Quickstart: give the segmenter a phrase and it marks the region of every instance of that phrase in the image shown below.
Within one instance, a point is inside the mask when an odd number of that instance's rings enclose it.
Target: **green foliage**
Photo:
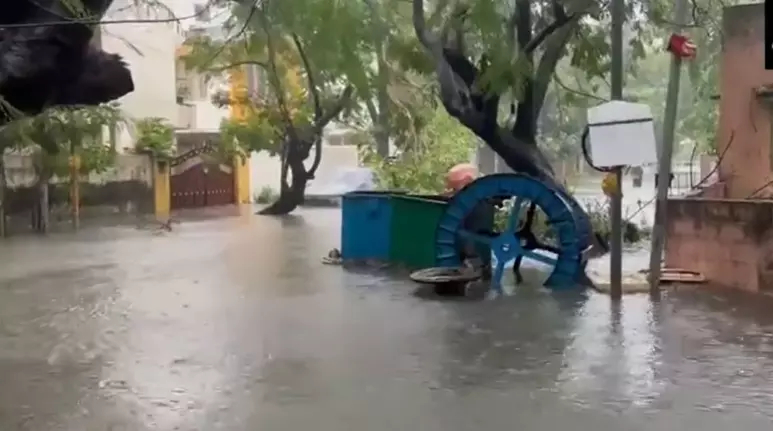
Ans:
[[[570,42],[568,56],[558,66],[551,89],[543,108],[540,126],[540,144],[554,160],[579,156],[579,136],[585,123],[585,110],[609,98],[609,85],[602,72],[606,72],[608,62],[607,43],[598,38]],[[708,0],[692,0],[691,25],[686,31],[699,48],[697,58],[685,61],[677,117],[677,142],[683,145],[677,148],[677,156],[688,157],[694,144],[700,152],[715,152],[715,138],[718,121],[718,102],[713,98],[719,93],[718,82],[722,35],[720,20],[722,8],[735,4],[739,1],[715,2]],[[672,56],[662,48],[669,34],[673,2],[658,1],[638,4],[629,0],[629,11],[637,7],[644,12],[647,19],[629,20],[631,27],[625,53],[626,72],[624,94],[625,99],[649,104],[655,118],[656,137],[661,137],[669,67]],[[603,64],[592,65],[590,57],[603,59]],[[581,62],[575,56],[584,57]]]
[[[346,0],[338,1],[312,0],[284,1],[264,2],[254,14],[247,3],[227,1],[223,4],[233,10],[227,28],[234,37],[226,41],[214,41],[202,36],[189,41],[193,49],[187,60],[189,67],[215,74],[247,61],[258,65],[269,77],[264,84],[270,87],[260,98],[254,95],[226,101],[251,107],[242,120],[225,122],[221,127],[226,148],[276,152],[285,128],[277,94],[284,96],[286,105],[297,108],[292,115],[293,121],[306,123],[312,110],[307,98],[309,90],[306,79],[311,73],[325,101],[345,82],[354,85],[360,102],[347,112],[347,119],[372,132],[389,127],[393,144],[405,153],[428,122],[437,100],[424,96],[433,65],[413,34],[410,1],[388,0],[381,2]],[[554,161],[579,157],[579,136],[585,123],[585,110],[609,96],[608,74],[610,62],[609,13],[608,2],[574,0],[562,2],[569,12],[581,12],[588,15],[572,30],[544,105],[538,143]],[[544,57],[549,45],[561,38],[558,32],[545,40],[535,54],[535,64],[530,66],[516,45],[512,23],[513,4],[491,0],[472,2],[463,27],[467,49],[475,61],[485,52],[491,62],[481,83],[514,99],[520,95],[525,77],[536,75],[536,67]],[[650,1],[626,0],[626,96],[650,104],[656,117],[662,116],[667,76],[668,55],[661,48],[669,32],[674,3],[663,0]],[[713,144],[717,103],[709,98],[716,93],[717,55],[721,40],[718,22],[723,1],[694,0],[694,24],[689,31],[699,46],[699,57],[689,64],[689,81],[681,104],[679,130],[681,138],[689,138],[708,148]],[[450,23],[455,3],[425,0],[429,24],[436,32]],[[532,22],[535,35],[554,19],[548,0],[532,0]],[[388,87],[387,124],[382,124],[375,101],[385,80]],[[312,68],[306,71],[291,36],[299,38]],[[271,68],[267,46],[272,40],[277,60]],[[293,82],[301,86],[294,101],[288,88]],[[385,60],[386,68],[376,67],[378,58]],[[245,32],[239,32],[248,19]]]
[[[196,37],[186,42],[192,48],[185,59],[189,68],[211,74],[227,71],[235,72],[244,67],[253,66],[263,78],[257,93],[249,94],[246,88],[219,95],[214,100],[217,105],[231,107],[237,114],[221,123],[222,152],[229,154],[248,154],[252,152],[267,151],[273,155],[277,153],[280,143],[293,131],[302,130],[313,123],[312,89],[319,94],[319,101],[323,111],[339,93],[335,88],[340,76],[336,68],[337,59],[344,55],[341,51],[331,52],[335,46],[327,36],[330,32],[321,20],[333,13],[329,4],[309,2],[321,15],[304,13],[288,2],[269,2],[251,12],[238,2],[226,2],[233,10],[227,26],[236,36],[222,42],[203,37]],[[318,45],[324,39],[328,45],[322,50]],[[310,88],[309,75],[314,82],[314,89]],[[336,15],[336,19],[346,19],[346,17]]]
[[[86,175],[90,173],[102,173],[112,166],[115,160],[115,155],[111,150],[109,146],[90,143],[82,146],[78,151],[80,160],[80,167],[79,171],[81,175]],[[69,158],[63,153],[52,155],[44,152],[41,156],[42,161],[49,173],[61,178],[67,177],[70,173],[69,162]]]
[[[411,61],[429,64],[426,56],[415,39],[411,24],[410,5],[399,0],[375,1],[346,1],[303,0],[296,2],[272,1],[263,3],[253,12],[249,5],[232,1],[224,2],[233,12],[225,28],[234,36],[222,42],[199,36],[186,41],[192,49],[186,60],[187,67],[209,74],[216,74],[249,64],[256,65],[266,78],[257,93],[235,100],[231,97],[225,99],[226,104],[269,109],[282,113],[282,102],[286,105],[296,126],[310,123],[312,108],[309,77],[313,78],[314,88],[320,95],[323,107],[339,96],[343,85],[353,85],[358,103],[349,104],[343,115],[347,120],[367,124],[374,131],[391,129],[392,124],[385,124],[383,120],[393,116],[399,117],[412,93],[404,89],[408,73],[401,65]],[[276,136],[277,125],[282,132],[286,129],[285,119],[273,112],[254,120],[243,117],[256,114],[256,110],[249,110],[239,119],[247,122],[245,134],[261,136]],[[264,150],[266,139],[256,139],[258,149]],[[299,42],[307,61],[303,59],[293,37]],[[386,99],[385,104],[375,102],[378,98]],[[409,50],[414,60],[404,57]],[[230,125],[224,129],[233,136]],[[269,45],[273,50],[274,58],[270,54]]]
[[[419,132],[410,145],[406,145],[401,154],[393,160],[386,160],[376,155],[371,145],[364,148],[365,165],[374,170],[379,188],[391,190],[401,190],[419,194],[441,194],[445,188],[445,177],[448,170],[456,164],[469,162],[474,150],[479,142],[475,136],[441,109],[435,109],[428,124]]]
[[[66,176],[68,172],[68,157],[73,154],[81,157],[80,170],[82,174],[102,172],[113,164],[114,158],[114,149],[103,141],[103,130],[108,129],[117,130],[125,125],[126,121],[120,108],[115,102],[94,107],[65,107],[50,109],[36,116],[22,118],[9,124],[2,129],[2,140],[13,144],[8,145],[17,149],[30,148],[41,153],[42,170],[58,176]]]
[[[276,190],[269,186],[264,186],[260,191],[253,196],[254,202],[260,204],[268,204],[274,202],[278,198],[278,194]]]
[[[246,153],[266,151],[272,155],[277,155],[280,145],[286,134],[286,125],[282,114],[276,105],[265,103],[255,103],[244,108],[246,114],[243,119],[227,119],[222,121],[220,128],[222,145],[227,151],[235,153],[241,151]],[[304,110],[295,110],[296,114],[293,118],[294,122],[304,122],[309,121],[309,113]]]
[[[160,158],[166,158],[171,157],[174,149],[174,129],[165,118],[150,117],[140,119],[135,121],[135,125],[137,137],[135,144],[135,151],[139,152],[148,153]]]

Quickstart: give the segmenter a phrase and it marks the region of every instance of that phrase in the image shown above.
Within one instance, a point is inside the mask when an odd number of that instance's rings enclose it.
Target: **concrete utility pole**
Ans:
[[[621,299],[622,293],[622,168],[618,167],[614,170],[615,180],[615,188],[611,200],[610,216],[611,220],[610,267],[610,294],[613,299]],[[625,19],[625,5],[624,0],[613,0],[611,6],[611,99],[616,100],[622,100],[623,84],[623,27]]]
[[[660,290],[661,263],[665,245],[666,229],[666,210],[673,152],[681,72],[682,58],[678,55],[672,55],[663,124],[663,131],[662,148],[659,155],[659,162],[655,217],[652,236],[652,246],[649,265],[649,272],[650,294],[659,296]],[[675,5],[674,33],[680,33],[688,17],[688,0],[676,0]]]

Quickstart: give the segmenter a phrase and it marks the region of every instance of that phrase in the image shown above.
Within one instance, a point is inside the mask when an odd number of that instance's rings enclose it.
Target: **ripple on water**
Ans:
[[[72,429],[212,429],[277,431],[314,428],[321,431],[419,429],[426,431],[506,428],[514,425],[527,431],[566,428],[601,431],[681,429],[726,430],[730,426],[766,431],[773,416],[773,346],[770,304],[758,299],[746,302],[704,292],[676,292],[653,305],[646,296],[629,296],[615,309],[606,295],[549,292],[529,287],[518,288],[512,296],[493,301],[437,301],[415,296],[415,285],[384,272],[358,273],[320,264],[319,258],[338,243],[337,214],[305,210],[292,220],[253,218],[237,223],[227,220],[180,227],[171,235],[158,237],[110,233],[85,241],[19,242],[0,252],[0,375],[7,376],[0,388],[0,429],[21,429],[15,418],[24,418],[26,429],[51,429],[49,422]],[[45,262],[38,267],[31,263],[34,256]]]

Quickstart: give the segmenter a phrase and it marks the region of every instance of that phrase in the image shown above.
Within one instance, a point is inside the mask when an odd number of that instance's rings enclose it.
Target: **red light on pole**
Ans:
[[[697,46],[689,40],[686,36],[678,34],[671,34],[668,45],[668,51],[684,59],[690,59],[695,57],[697,49]]]

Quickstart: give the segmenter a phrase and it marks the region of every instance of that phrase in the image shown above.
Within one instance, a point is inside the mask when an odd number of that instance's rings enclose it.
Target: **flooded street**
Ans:
[[[659,430],[769,430],[773,419],[773,317],[763,320],[767,305],[730,302],[711,294],[685,291],[669,295],[653,307],[646,296],[628,296],[618,310],[601,294],[553,294],[527,287],[513,297],[487,302],[426,300],[415,297],[413,283],[376,274],[344,272],[341,267],[321,265],[320,258],[338,244],[338,209],[303,210],[293,218],[237,217],[183,223],[163,236],[132,228],[87,229],[80,233],[12,239],[0,247],[0,430],[325,431],[431,431],[492,430],[559,431],[563,429],[607,431]]]

